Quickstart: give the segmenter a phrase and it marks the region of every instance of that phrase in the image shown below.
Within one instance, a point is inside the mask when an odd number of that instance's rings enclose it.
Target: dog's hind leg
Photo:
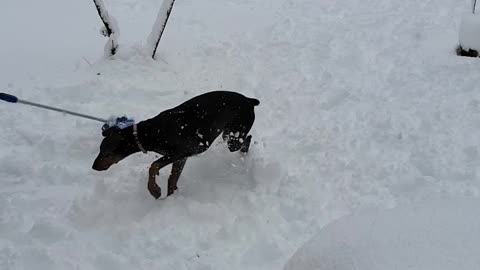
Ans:
[[[251,128],[254,122],[255,118],[253,108],[244,111],[239,115],[237,116],[226,126],[222,135],[223,139],[227,142],[228,147],[231,152],[234,152],[239,150],[244,153],[248,152],[251,140],[251,135],[247,135]]]
[[[174,191],[178,189],[177,184],[179,178],[182,172],[186,162],[187,158],[183,158],[185,159],[178,160],[174,162],[173,163],[171,173],[168,179],[168,191],[167,196],[173,195]]]

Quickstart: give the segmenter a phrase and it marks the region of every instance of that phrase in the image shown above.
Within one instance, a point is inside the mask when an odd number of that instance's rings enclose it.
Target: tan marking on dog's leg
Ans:
[[[149,174],[148,183],[147,187],[151,195],[156,199],[160,198],[161,194],[161,190],[159,186],[157,185],[156,180],[156,176],[159,175],[160,166],[159,165],[157,162],[153,162],[149,170]]]

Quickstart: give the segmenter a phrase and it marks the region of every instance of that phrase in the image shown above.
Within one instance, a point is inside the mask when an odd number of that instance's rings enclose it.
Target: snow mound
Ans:
[[[325,270],[333,269],[338,270],[367,269],[371,270],[408,269],[434,269],[438,270],[447,269],[479,269],[480,261],[478,254],[480,247],[480,213],[478,200],[458,199],[454,200],[432,201],[426,203],[401,207],[396,209],[364,213],[343,218],[329,225],[297,251],[287,264],[284,270],[308,270],[312,269]]]
[[[459,39],[460,44],[465,51],[470,49],[480,51],[480,16],[473,14],[465,14],[462,18],[460,26]]]

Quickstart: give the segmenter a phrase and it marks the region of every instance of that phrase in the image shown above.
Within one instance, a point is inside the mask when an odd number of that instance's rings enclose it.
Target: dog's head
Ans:
[[[121,129],[117,127],[113,127],[101,132],[104,138],[100,146],[100,151],[98,155],[93,164],[92,169],[99,171],[103,171],[108,169],[112,165],[117,163],[126,157],[136,152],[132,144],[134,143],[132,134],[128,133],[129,128]]]

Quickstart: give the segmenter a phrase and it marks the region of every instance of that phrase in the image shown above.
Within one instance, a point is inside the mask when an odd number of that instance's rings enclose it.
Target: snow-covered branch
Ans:
[[[147,53],[149,53],[154,60],[157,48],[165,28],[167,23],[174,4],[175,0],[164,0],[161,6],[154,25],[152,31],[147,40]]]
[[[105,4],[103,0],[93,0],[96,7],[98,13],[104,25],[100,30],[101,34],[109,38],[105,46],[105,55],[108,56],[114,55],[118,49],[118,44],[117,40],[119,35],[119,30],[118,25],[116,21],[113,17],[108,14]]]

